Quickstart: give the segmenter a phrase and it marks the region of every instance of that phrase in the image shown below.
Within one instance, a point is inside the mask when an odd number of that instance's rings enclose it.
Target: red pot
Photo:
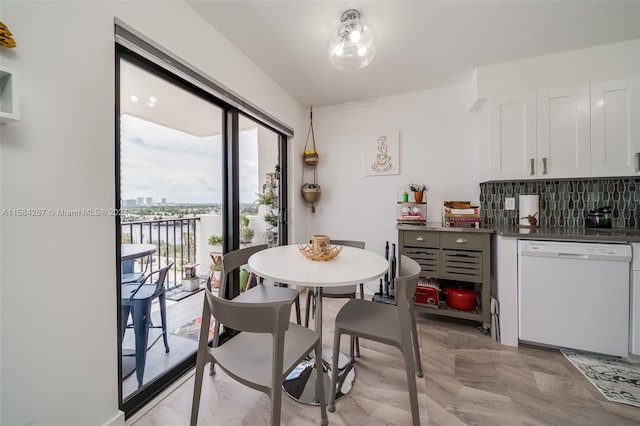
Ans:
[[[456,309],[467,311],[475,310],[477,305],[477,298],[481,295],[473,290],[467,289],[446,288],[442,292],[446,297],[446,304]]]

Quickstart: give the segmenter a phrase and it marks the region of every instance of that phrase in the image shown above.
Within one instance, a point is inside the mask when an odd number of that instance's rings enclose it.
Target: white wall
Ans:
[[[0,208],[107,208],[115,206],[114,61],[113,20],[115,16],[293,127],[298,134],[305,134],[304,109],[182,2],[99,2],[31,2],[2,0],[2,21],[10,27],[19,47],[1,50],[1,62],[21,73],[22,121],[0,127]],[[117,401],[116,292],[115,222],[113,217],[6,217],[1,218],[0,324],[1,348],[0,424],[7,425],[95,425],[122,423]]]
[[[550,55],[543,56],[479,68],[477,73],[478,95],[481,98],[493,96],[506,96],[536,91],[540,89],[552,89],[604,80],[622,79],[640,75],[640,38],[635,40],[598,46]]]
[[[314,233],[329,234],[332,238],[365,240],[367,249],[383,254],[385,241],[397,244],[396,217],[396,202],[401,200],[400,188],[414,181],[427,184],[428,221],[440,222],[443,200],[470,200],[477,203],[479,195],[476,140],[473,117],[468,111],[468,84],[379,98],[360,104],[330,106],[314,109],[314,127],[319,154],[318,179],[323,192],[314,215],[307,208],[308,222],[306,240]],[[398,129],[400,133],[400,175],[364,176],[364,142],[367,134]]]

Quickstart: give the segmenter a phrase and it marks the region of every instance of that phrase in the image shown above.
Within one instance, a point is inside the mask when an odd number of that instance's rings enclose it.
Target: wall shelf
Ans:
[[[16,72],[0,65],[0,124],[8,124],[20,120],[19,96],[18,83],[18,76]]]

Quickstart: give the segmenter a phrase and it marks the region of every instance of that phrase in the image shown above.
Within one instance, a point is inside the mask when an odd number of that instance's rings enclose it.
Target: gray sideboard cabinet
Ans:
[[[408,256],[418,262],[422,269],[421,277],[443,279],[461,282],[474,283],[475,290],[480,293],[480,303],[474,311],[463,311],[449,307],[442,298],[438,306],[415,303],[416,310],[431,314],[452,317],[481,322],[485,333],[490,327],[490,240],[493,230],[489,228],[483,229],[447,228],[437,225],[427,224],[427,226],[411,225],[397,225],[399,254]]]

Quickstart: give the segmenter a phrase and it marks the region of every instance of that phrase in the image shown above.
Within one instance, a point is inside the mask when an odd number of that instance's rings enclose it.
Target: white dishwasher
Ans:
[[[518,288],[519,338],[522,341],[627,357],[629,348],[629,305],[631,246],[626,244],[614,244],[518,240]]]

